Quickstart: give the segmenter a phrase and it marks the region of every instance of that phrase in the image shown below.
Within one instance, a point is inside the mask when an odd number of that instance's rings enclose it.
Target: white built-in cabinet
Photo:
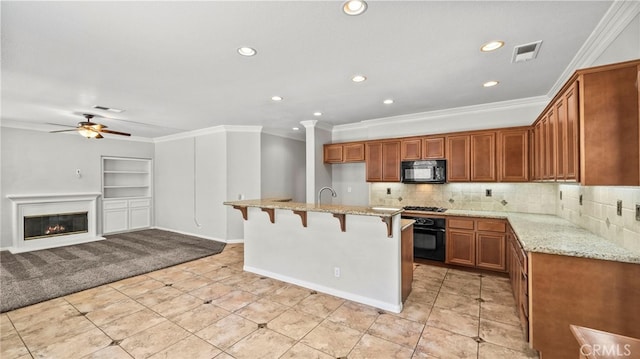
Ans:
[[[103,233],[106,234],[146,228],[150,228],[152,221],[152,160],[144,158],[110,157],[102,156],[102,181]]]

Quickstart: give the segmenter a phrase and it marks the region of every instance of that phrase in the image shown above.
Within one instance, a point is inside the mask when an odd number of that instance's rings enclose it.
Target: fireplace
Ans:
[[[101,193],[74,193],[70,194],[15,195],[6,196],[13,202],[13,220],[12,224],[13,240],[13,246],[9,249],[13,253],[22,252],[82,243],[105,239],[97,234],[97,199]]]
[[[88,212],[77,212],[75,213],[47,214],[45,215],[27,216],[24,217],[24,240],[31,240],[40,238],[67,235],[88,232]]]

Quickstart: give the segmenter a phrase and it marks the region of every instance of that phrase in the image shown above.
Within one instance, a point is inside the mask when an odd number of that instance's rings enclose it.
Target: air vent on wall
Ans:
[[[542,40],[526,44],[515,46],[512,59],[512,63],[525,62],[536,58],[540,48]]]

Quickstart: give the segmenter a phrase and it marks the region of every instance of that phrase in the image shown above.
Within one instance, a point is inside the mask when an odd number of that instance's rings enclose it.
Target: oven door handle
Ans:
[[[434,232],[445,232],[445,229],[432,228],[428,227],[419,226],[414,225],[414,230],[422,230]]]

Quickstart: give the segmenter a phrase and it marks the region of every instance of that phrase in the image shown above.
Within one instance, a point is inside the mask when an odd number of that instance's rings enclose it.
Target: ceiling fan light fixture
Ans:
[[[100,134],[100,133],[90,129],[84,128],[77,130],[77,132],[82,136],[88,138],[103,138]]]
[[[343,12],[348,15],[351,16],[355,16],[360,15],[366,11],[368,6],[366,2],[362,0],[348,0],[350,1],[346,1],[343,5]]]

